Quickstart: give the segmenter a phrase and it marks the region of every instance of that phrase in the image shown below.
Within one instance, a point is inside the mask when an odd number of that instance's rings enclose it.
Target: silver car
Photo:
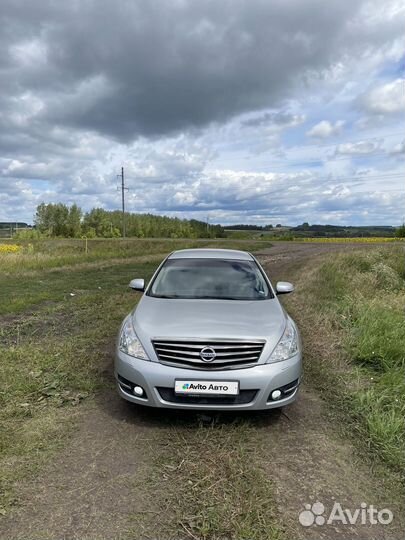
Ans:
[[[119,333],[116,350],[115,375],[120,396],[131,402],[149,406],[179,409],[222,410],[257,410],[279,408],[296,400],[302,372],[301,341],[297,327],[279,302],[277,295],[292,292],[294,287],[288,282],[278,282],[274,289],[257,260],[248,252],[220,249],[190,249],[173,252],[163,261],[146,287],[143,279],[134,279],[129,286],[144,293],[137,306],[124,320]]]

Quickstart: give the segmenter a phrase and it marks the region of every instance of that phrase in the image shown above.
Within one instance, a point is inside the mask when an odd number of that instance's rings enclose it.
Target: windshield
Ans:
[[[211,259],[207,258],[199,259],[185,259],[169,259],[165,262],[152,284],[148,292],[150,296],[165,298],[194,299],[255,300],[262,300],[274,297],[258,265],[253,261]]]

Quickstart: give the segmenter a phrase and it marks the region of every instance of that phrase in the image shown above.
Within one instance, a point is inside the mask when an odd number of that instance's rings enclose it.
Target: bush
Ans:
[[[40,230],[34,229],[27,229],[25,230],[20,230],[15,234],[13,238],[16,240],[38,240],[45,237],[46,236],[39,231]]]

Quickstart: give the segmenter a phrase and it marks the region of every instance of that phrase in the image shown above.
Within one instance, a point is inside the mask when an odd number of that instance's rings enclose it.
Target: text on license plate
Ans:
[[[217,381],[195,380],[175,380],[175,393],[178,394],[219,395],[239,395],[239,381]]]

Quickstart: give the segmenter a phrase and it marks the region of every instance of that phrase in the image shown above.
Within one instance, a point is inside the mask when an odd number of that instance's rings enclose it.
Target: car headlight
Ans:
[[[145,351],[136,334],[134,329],[130,318],[128,318],[124,324],[122,328],[119,340],[119,349],[123,352],[131,356],[141,359],[145,360],[149,360],[149,359]]]
[[[286,327],[282,336],[280,340],[270,356],[269,361],[271,363],[277,362],[289,359],[293,356],[298,352],[299,344],[299,340],[297,332],[293,324],[290,319],[287,319]]]

